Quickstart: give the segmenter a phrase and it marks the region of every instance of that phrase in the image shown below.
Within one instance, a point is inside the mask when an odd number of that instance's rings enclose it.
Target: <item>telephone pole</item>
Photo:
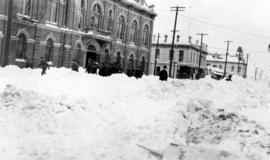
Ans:
[[[154,75],[156,75],[156,70],[157,58],[157,54],[161,53],[160,52],[159,45],[160,33],[158,33],[158,37],[156,46],[155,57],[154,70]]]
[[[257,67],[255,67],[255,80],[257,80],[257,72],[259,68]]]
[[[174,26],[173,35],[172,44],[170,52],[170,62],[169,73],[169,77],[173,77],[171,76],[172,66],[172,62],[174,54],[174,48],[175,36],[177,23],[178,13],[180,11],[184,11],[185,7],[181,7],[177,6],[175,7],[171,7],[171,11],[175,11],[176,12]]]
[[[224,78],[226,75],[226,70],[227,64],[227,60],[229,52],[229,44],[233,42],[234,41],[228,41],[230,40],[224,42],[228,43],[227,44],[226,58],[225,63],[224,74]]]
[[[201,61],[202,53],[203,47],[202,49],[203,45],[202,47],[203,43],[203,37],[209,35],[205,33],[199,33],[196,35],[200,35],[201,37],[201,44],[200,49],[199,62],[199,69],[198,70],[199,74],[199,78],[201,78],[201,70],[200,72],[201,66]]]
[[[247,70],[248,64],[249,54],[247,54],[246,65],[245,63],[246,68],[245,69],[245,73],[244,78],[247,78]]]

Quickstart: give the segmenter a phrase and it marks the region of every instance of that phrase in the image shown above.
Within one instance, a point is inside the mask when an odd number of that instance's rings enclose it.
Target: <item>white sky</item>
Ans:
[[[209,51],[211,52],[226,53],[226,43],[223,41],[230,40],[234,42],[230,44],[230,54],[234,54],[236,51],[238,46],[242,46],[245,54],[249,53],[250,55],[249,75],[254,76],[254,67],[258,67],[262,70],[264,70],[264,78],[268,77],[270,80],[270,52],[267,51],[268,44],[270,43],[270,0],[180,0],[146,0],[148,5],[155,4],[155,10],[158,15],[155,21],[154,34],[160,33],[163,39],[164,35],[167,34],[172,38],[172,34],[171,30],[173,29],[175,12],[170,11],[170,6],[185,6],[186,8],[184,12],[180,12],[178,19],[178,23],[177,30],[181,30],[177,34],[181,35],[181,41],[187,42],[188,37],[190,34],[193,38],[193,43],[201,38],[195,34],[199,33],[206,33],[210,35],[204,38],[204,40],[209,46]],[[225,29],[221,27],[230,28],[233,30]],[[214,25],[209,25],[207,23],[216,24]],[[201,21],[208,22],[203,24]],[[191,17],[195,19],[187,18]]]

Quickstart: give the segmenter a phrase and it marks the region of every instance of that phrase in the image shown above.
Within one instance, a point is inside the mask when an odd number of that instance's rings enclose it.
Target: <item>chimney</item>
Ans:
[[[167,42],[168,36],[169,35],[165,35],[164,38],[164,42]]]
[[[180,35],[177,35],[177,42],[180,42]]]
[[[192,36],[189,36],[188,39],[188,41],[191,45],[192,41]]]

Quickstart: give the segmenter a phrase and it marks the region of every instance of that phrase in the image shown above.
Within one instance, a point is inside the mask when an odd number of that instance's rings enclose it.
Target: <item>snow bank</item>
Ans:
[[[246,160],[267,160],[270,156],[270,108],[270,89],[267,83],[247,81],[239,77],[233,77],[233,82],[219,81],[212,80],[208,77],[199,81],[177,80],[170,80],[166,82],[159,81],[157,77],[149,76],[138,80],[121,74],[114,75],[110,77],[100,77],[95,75],[87,74],[81,69],[79,73],[64,68],[48,70],[47,75],[41,76],[41,69],[20,69],[14,66],[0,68],[0,150],[1,160],[46,160],[135,160],[154,160],[159,159],[137,145],[142,145],[153,150],[163,153],[171,142],[180,144],[183,152],[180,160],[203,160],[211,157],[216,160],[233,160],[237,159]]]

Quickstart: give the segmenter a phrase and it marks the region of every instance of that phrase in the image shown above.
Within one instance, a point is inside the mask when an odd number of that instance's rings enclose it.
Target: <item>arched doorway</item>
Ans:
[[[89,45],[88,47],[86,59],[86,65],[87,65],[89,60],[91,60],[95,62],[98,62],[99,60],[99,55],[97,54],[96,47],[92,45]]]

